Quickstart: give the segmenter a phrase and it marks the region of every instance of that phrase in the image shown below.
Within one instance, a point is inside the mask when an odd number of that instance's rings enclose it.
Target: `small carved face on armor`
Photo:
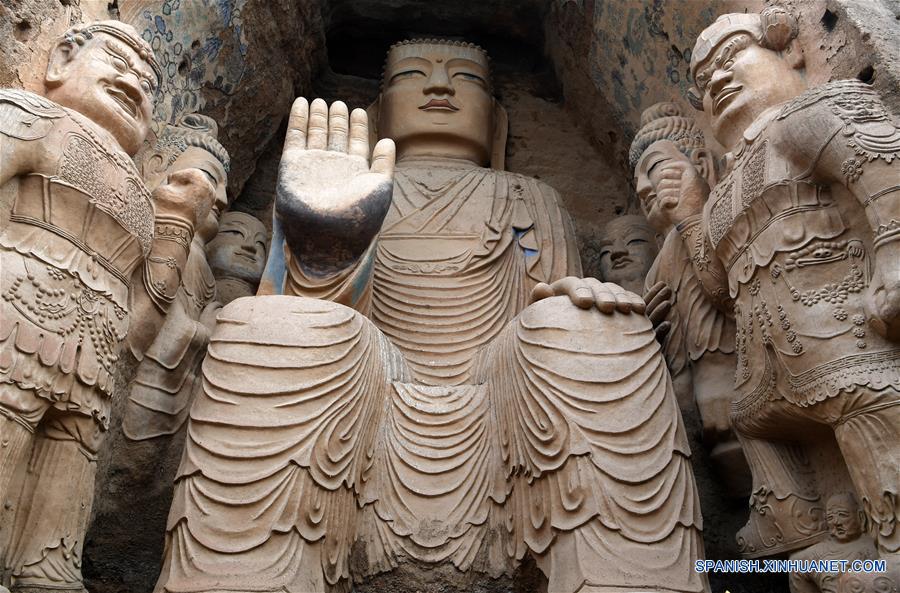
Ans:
[[[229,211],[222,216],[218,233],[207,246],[207,258],[216,278],[238,278],[256,285],[261,279],[267,256],[267,233],[263,224],[256,218],[243,212]]]
[[[406,153],[414,152],[418,155],[471,157],[484,166],[490,159],[493,134],[493,100],[490,89],[490,73],[486,54],[479,47],[468,44],[430,40],[419,42],[407,42],[396,45],[389,50],[384,76],[384,86],[379,109],[379,135],[394,140],[400,161]]]
[[[642,215],[626,215],[614,219],[607,224],[604,230],[600,253],[600,273],[604,281],[616,283],[628,290],[642,292],[644,280],[658,252],[654,232]]]
[[[770,8],[759,14],[725,14],[702,33],[695,46],[691,66],[695,84],[691,94],[692,103],[707,114],[716,139],[728,149],[734,148],[744,130],[765,111],[802,93],[806,87],[802,72],[804,63],[802,53],[796,41],[797,25],[793,18],[780,8]]]
[[[51,53],[45,78],[46,96],[57,103],[81,113],[106,130],[117,140],[123,150],[130,155],[136,154],[149,130],[156,91],[159,79],[150,49],[130,26],[120,23],[113,25],[103,22],[71,30]]]
[[[862,533],[861,513],[855,496],[850,493],[841,493],[832,496],[827,502],[826,511],[826,518],[832,538],[840,542],[848,542],[857,539]]]

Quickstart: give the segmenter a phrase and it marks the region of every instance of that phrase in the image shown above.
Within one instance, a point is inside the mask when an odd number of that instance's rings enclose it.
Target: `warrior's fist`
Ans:
[[[572,303],[583,309],[588,309],[595,306],[603,313],[609,314],[615,311],[627,314],[633,312],[641,314],[645,311],[644,301],[637,295],[628,291],[613,283],[604,283],[594,278],[586,278],[566,277],[550,284],[542,283],[537,284],[532,291],[532,302],[555,296],[568,296]]]
[[[701,213],[710,190],[706,181],[698,172],[693,164],[687,158],[683,160],[667,162],[656,185],[656,192],[660,211],[670,224],[674,226],[693,216]]]
[[[867,292],[865,304],[869,314],[869,323],[877,332],[891,341],[900,342],[900,280],[893,279],[886,282],[877,271]]]
[[[161,185],[153,192],[152,197],[157,214],[161,214],[176,217],[186,221],[194,228],[207,217],[215,201],[216,191],[212,183],[204,172],[195,168],[188,168],[170,174],[165,184]]]
[[[656,283],[648,289],[644,295],[644,300],[646,303],[646,314],[653,325],[658,341],[663,344],[665,338],[671,330],[671,323],[668,318],[674,304],[674,295],[670,287],[665,282],[661,281]]]

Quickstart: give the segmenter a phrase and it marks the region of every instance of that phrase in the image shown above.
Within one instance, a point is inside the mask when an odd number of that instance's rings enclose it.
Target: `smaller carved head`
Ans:
[[[228,211],[222,215],[218,233],[207,245],[207,259],[216,278],[236,278],[254,285],[259,283],[266,262],[268,237],[266,229],[260,220],[246,213],[235,211]]]
[[[854,493],[843,492],[831,496],[828,500],[826,506],[826,518],[831,537],[840,542],[847,542],[855,540],[862,534],[864,523],[864,517]]]
[[[633,170],[636,188],[642,211],[656,232],[663,235],[668,229],[669,223],[661,210],[667,206],[667,201],[663,199],[665,193],[658,188],[661,174],[676,163],[689,162],[706,180],[710,187],[715,185],[716,179],[714,163],[711,153],[706,147],[703,133],[697,128],[693,119],[685,117],[677,103],[657,103],[642,113],[641,126],[632,143],[629,156]]]
[[[600,244],[600,255],[599,268],[603,281],[615,283],[630,291],[642,294],[646,276],[655,259],[658,252],[655,233],[643,215],[625,215],[613,219],[605,226]]]
[[[197,229],[199,238],[205,242],[209,241],[216,235],[220,215],[227,207],[227,176],[230,166],[230,160],[227,151],[217,140],[218,130],[217,125],[213,119],[200,114],[193,113],[183,116],[176,124],[166,126],[153,148],[139,154],[139,159],[145,182],[151,190],[164,182],[172,173],[189,168],[199,169],[214,186],[216,191],[216,198],[210,213]]]
[[[797,40],[798,26],[796,20],[781,7],[768,7],[758,14],[725,14],[701,33],[692,52],[691,69],[694,85],[688,94],[692,104],[707,114],[716,139],[727,148],[733,148],[740,139],[742,133],[763,112],[802,93],[806,87],[803,73],[804,59]]]
[[[161,80],[161,71],[150,47],[131,26],[119,21],[99,21],[74,27],[68,31],[51,52],[45,77],[45,95],[57,103],[81,113],[112,135],[127,154],[135,155],[149,130],[156,93]]]
[[[377,104],[378,136],[393,139],[397,147],[398,161],[407,156],[457,157],[483,165],[495,161],[493,154],[499,135],[505,145],[506,122],[504,114],[498,115],[499,106],[492,97],[489,61],[486,52],[475,44],[437,39],[405,41],[394,45],[388,52],[384,72],[382,93]]]

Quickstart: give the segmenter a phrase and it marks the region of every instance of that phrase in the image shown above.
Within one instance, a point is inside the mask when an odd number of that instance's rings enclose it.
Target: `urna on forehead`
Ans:
[[[385,68],[386,72],[394,64],[406,58],[420,58],[436,54],[445,55],[449,58],[467,59],[482,66],[486,71],[490,69],[489,59],[486,51],[479,46],[471,43],[456,40],[436,39],[410,39],[395,44],[389,49],[386,59]]]

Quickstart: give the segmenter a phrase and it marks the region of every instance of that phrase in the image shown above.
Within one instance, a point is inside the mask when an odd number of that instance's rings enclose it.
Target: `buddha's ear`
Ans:
[[[495,99],[493,99],[493,128],[494,126],[492,141],[490,167],[497,170],[505,170],[505,156],[508,133],[508,116],[504,107]]]
[[[368,106],[366,110],[368,117],[369,143],[370,152],[373,150],[375,145],[379,140],[378,133],[378,123],[380,111],[381,94],[379,94],[375,101]]]

